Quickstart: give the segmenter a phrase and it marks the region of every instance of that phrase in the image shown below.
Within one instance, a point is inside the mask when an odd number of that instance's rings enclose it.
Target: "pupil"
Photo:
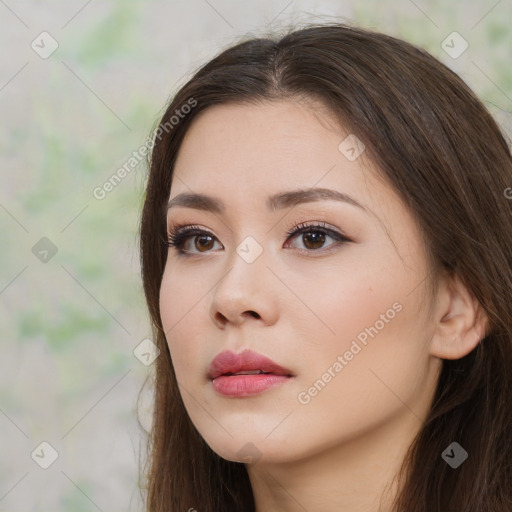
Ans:
[[[318,248],[322,246],[325,241],[325,234],[320,232],[311,232],[303,235],[303,241],[305,242],[305,246],[309,248]],[[308,238],[312,243],[307,243]]]

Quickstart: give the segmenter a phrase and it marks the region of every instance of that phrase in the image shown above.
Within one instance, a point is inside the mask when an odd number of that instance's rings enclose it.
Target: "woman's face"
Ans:
[[[441,362],[429,354],[429,341],[434,329],[428,316],[427,286],[430,273],[417,224],[394,191],[375,176],[364,152],[349,133],[342,133],[324,111],[285,101],[256,105],[220,105],[205,110],[189,128],[177,158],[169,199],[176,203],[168,209],[168,229],[174,231],[180,226],[195,226],[177,246],[169,248],[160,294],[161,316],[181,394],[191,420],[212,449],[226,459],[238,461],[293,462],[353,441],[360,436],[396,427],[396,436],[418,427],[428,409]],[[189,200],[181,194],[203,194],[209,200]],[[215,357],[225,351],[232,352],[215,364],[211,365]],[[259,355],[236,356],[249,349]],[[279,366],[262,361],[262,355]],[[259,369],[270,373],[255,375]]]

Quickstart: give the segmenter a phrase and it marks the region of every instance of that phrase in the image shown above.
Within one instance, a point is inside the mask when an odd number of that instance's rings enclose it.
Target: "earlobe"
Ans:
[[[470,353],[487,334],[488,324],[488,317],[483,307],[479,302],[456,275],[451,275],[442,280],[439,285],[436,308],[432,319],[435,324],[434,333],[430,343],[430,355],[443,359],[459,359]]]

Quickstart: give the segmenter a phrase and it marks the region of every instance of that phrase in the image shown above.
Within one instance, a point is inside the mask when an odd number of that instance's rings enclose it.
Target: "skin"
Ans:
[[[426,278],[433,279],[417,223],[411,213],[364,155],[351,162],[337,148],[347,135],[321,106],[303,102],[278,101],[251,105],[219,105],[202,112],[187,131],[176,162],[169,199],[183,192],[205,193],[226,203],[223,214],[178,206],[168,211],[168,226],[197,224],[215,238],[210,244],[193,235],[186,243],[187,257],[170,248],[161,286],[160,303],[162,319],[182,397],[191,420],[212,450],[228,460],[246,462],[258,512],[287,511],[387,511],[398,488],[392,481],[407,450],[428,412],[444,358],[456,359],[469,353],[484,335],[486,319],[479,306],[457,278],[439,277],[438,293],[430,297]],[[224,349],[239,352],[247,348],[259,352],[292,371],[294,377],[282,385],[250,398],[227,398],[216,393],[206,373],[211,360]],[[367,209],[332,200],[310,202],[271,212],[264,206],[268,196],[285,190],[314,187],[333,189],[350,195]],[[287,237],[287,230],[301,223],[323,222],[352,240],[342,245],[326,234],[324,244],[314,245],[310,234]],[[383,325],[337,373],[332,368],[338,357],[345,354],[359,334],[382,318],[397,303],[401,309]],[[235,250],[250,235],[264,251],[253,263],[247,263]],[[331,368],[331,380],[304,404],[298,398]]]

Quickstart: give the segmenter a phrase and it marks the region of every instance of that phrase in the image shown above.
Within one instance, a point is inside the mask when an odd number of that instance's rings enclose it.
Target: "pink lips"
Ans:
[[[293,376],[291,371],[279,365],[265,356],[249,350],[236,354],[230,351],[224,351],[217,355],[209,366],[208,376],[212,381],[213,388],[222,395],[234,397],[243,397],[257,395],[266,390],[284,383]]]

